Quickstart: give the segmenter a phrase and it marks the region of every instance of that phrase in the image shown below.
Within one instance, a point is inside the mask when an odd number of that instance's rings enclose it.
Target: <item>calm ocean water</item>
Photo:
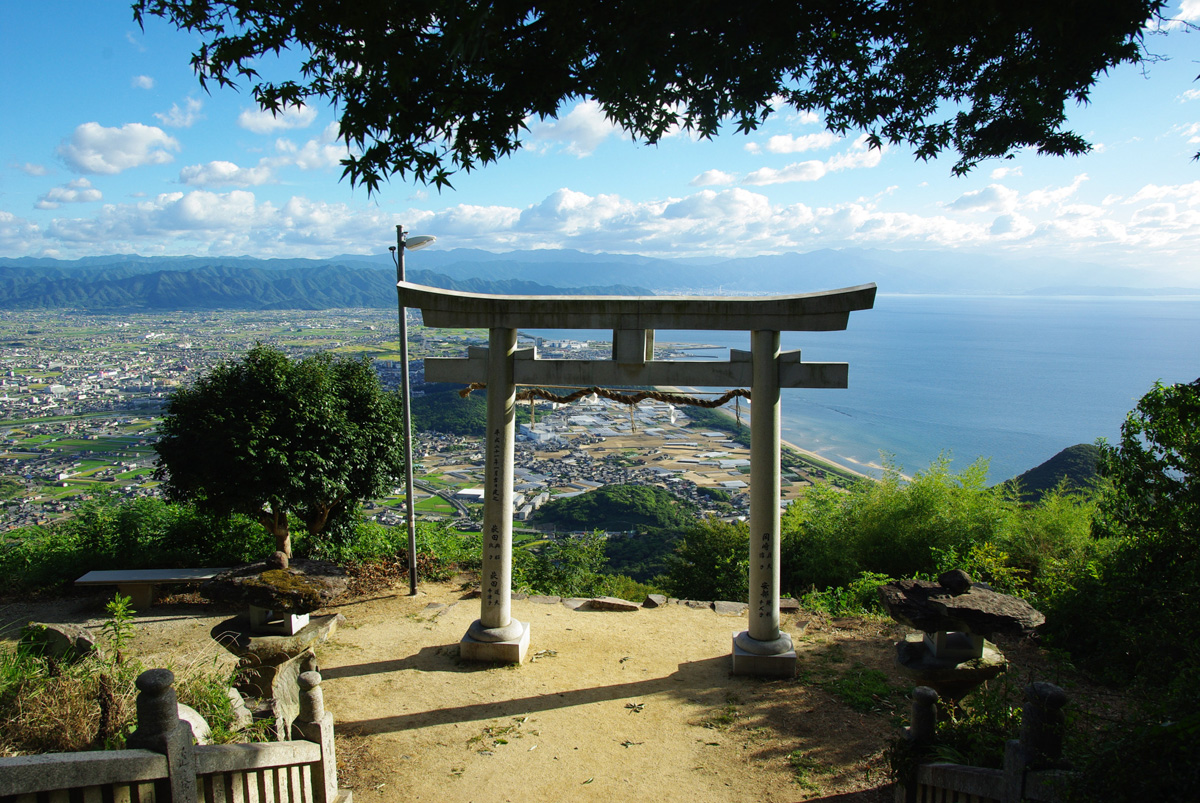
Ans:
[[[1069,445],[1116,437],[1125,415],[1158,378],[1166,382],[1190,382],[1200,376],[1200,297],[987,297],[879,295],[874,310],[852,313],[846,332],[783,333],[784,349],[801,349],[806,360],[850,363],[850,387],[845,390],[784,390],[782,420],[785,439],[830,459],[878,475],[883,453],[909,473],[920,471],[945,452],[958,470],[980,457],[989,459],[991,481],[999,482],[1037,465]],[[743,332],[657,332],[656,342],[710,343],[723,348],[699,356],[724,359],[728,347],[749,349],[749,335]],[[540,329],[541,336],[609,339],[611,333]]]

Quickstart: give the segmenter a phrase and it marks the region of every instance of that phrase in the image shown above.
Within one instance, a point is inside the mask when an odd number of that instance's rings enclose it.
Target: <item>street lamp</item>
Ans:
[[[411,436],[411,399],[406,310],[400,300],[398,291],[399,337],[402,372],[401,386],[403,409],[403,428],[405,463],[406,522],[408,538],[410,589],[410,595],[417,595],[417,568],[414,491]],[[405,281],[405,251],[422,249],[437,240],[434,236],[420,235],[409,238],[402,225],[397,225],[397,246],[390,248],[396,267],[397,283]]]

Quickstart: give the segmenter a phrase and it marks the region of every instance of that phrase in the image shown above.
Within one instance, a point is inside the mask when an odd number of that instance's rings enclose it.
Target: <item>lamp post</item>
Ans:
[[[408,540],[410,587],[410,595],[416,596],[417,590],[417,562],[416,549],[413,468],[411,436],[411,401],[406,309],[398,297],[400,358],[402,365],[402,377],[401,386],[403,409],[403,426],[405,469],[406,523]],[[437,238],[426,235],[420,235],[409,238],[402,225],[397,225],[397,246],[390,248],[396,267],[396,278],[398,283],[405,280],[405,251],[423,248],[433,243]]]

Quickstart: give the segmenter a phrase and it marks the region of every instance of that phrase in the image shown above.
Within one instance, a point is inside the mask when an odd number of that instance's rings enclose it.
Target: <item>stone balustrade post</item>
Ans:
[[[293,736],[317,743],[321,750],[320,765],[314,774],[314,803],[334,803],[337,799],[338,789],[334,740],[334,722],[332,714],[325,710],[321,685],[322,677],[317,671],[306,671],[299,675],[300,698],[299,703],[300,713],[293,725]]]
[[[1046,682],[1035,682],[1026,686],[1020,734],[1020,741],[1028,770],[1035,770],[1053,767],[1061,763],[1065,725],[1065,713],[1063,709],[1068,701],[1066,693],[1056,685]]]
[[[936,734],[937,716],[937,710],[936,705],[940,698],[938,692],[929,686],[918,686],[913,691],[913,695],[910,724],[906,731],[906,738],[916,745],[926,745],[933,741]]]
[[[173,687],[174,677],[172,671],[165,669],[153,669],[143,672],[134,683],[139,691],[137,699],[137,728],[127,741],[129,749],[145,749],[167,755],[170,795],[171,803],[196,803],[198,766],[191,727],[179,718],[176,694]]]

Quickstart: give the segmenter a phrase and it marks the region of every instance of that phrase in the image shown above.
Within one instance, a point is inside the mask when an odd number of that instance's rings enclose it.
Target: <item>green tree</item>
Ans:
[[[954,172],[1028,146],[1055,155],[1082,153],[1091,147],[1081,136],[1065,129],[1065,104],[1085,102],[1098,75],[1121,63],[1142,61],[1142,28],[1159,17],[1165,0],[1113,0],[1100,7],[1084,0],[1043,3],[965,3],[921,0],[770,3],[730,3],[711,0],[580,0],[570,3],[421,0],[336,3],[321,0],[134,0],[135,20],[157,15],[199,37],[192,63],[202,85],[234,86],[247,82],[260,107],[276,112],[321,98],[340,110],[340,137],[357,153],[344,161],[344,175],[371,191],[392,174],[446,186],[452,173],[495,161],[519,148],[529,119],[555,117],[568,102],[591,97],[613,122],[638,139],[652,144],[679,127],[711,138],[725,122],[746,133],[784,105],[821,114],[830,131],[866,130],[871,145],[908,142],[922,160],[950,149],[959,155]],[[286,50],[301,54],[300,75],[274,80],[262,77],[263,59]]]
[[[369,362],[318,355],[295,362],[276,349],[258,345],[239,360],[222,363],[193,385],[175,392],[168,403],[157,445],[159,473],[169,499],[192,502],[202,509],[221,514],[242,513],[260,522],[275,539],[277,549],[291,555],[288,514],[297,514],[312,537],[353,522],[352,509],[361,499],[381,495],[404,469],[398,399],[383,392]]]
[[[749,555],[749,530],[745,522],[730,523],[713,518],[697,522],[681,536],[673,554],[669,557],[667,575],[658,581],[675,597],[705,600],[748,601]]]

